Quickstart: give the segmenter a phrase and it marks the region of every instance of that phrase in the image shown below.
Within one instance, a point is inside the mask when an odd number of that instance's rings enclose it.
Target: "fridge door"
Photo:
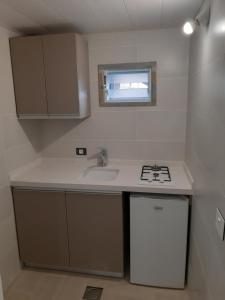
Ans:
[[[188,219],[188,211],[189,205],[188,198],[181,196],[161,196],[134,194],[130,198],[130,282],[133,283],[160,287],[177,288],[184,288],[185,280],[186,258],[187,241]]]

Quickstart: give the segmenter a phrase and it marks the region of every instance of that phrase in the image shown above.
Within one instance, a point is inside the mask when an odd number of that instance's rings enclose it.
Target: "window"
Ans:
[[[155,61],[150,63],[132,63],[126,64],[104,65],[99,65],[98,71],[99,73],[99,98],[100,106],[122,106],[155,105],[156,101],[156,65]]]

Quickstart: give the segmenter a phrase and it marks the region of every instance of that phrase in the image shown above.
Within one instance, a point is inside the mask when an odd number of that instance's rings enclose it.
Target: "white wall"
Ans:
[[[114,33],[100,34],[91,34],[87,36],[89,45],[91,101],[92,116],[83,122],[69,121],[46,121],[43,125],[43,144],[45,156],[74,156],[74,150],[76,146],[84,146],[88,148],[89,155],[96,152],[96,147],[101,146],[107,147],[109,151],[109,157],[114,158],[139,159],[152,159],[183,160],[185,151],[185,141],[187,98],[188,70],[188,59],[189,41],[179,30],[175,29],[159,30]],[[97,73],[98,64],[134,62],[144,62],[146,61],[157,61],[157,106],[155,107],[119,108],[99,107]]]
[[[38,153],[40,149],[40,126],[35,122],[18,122],[16,117],[14,95],[11,67],[9,45],[9,37],[14,34],[0,27],[0,272],[2,277],[4,289],[8,286],[19,271],[19,265],[16,234],[15,230],[14,217],[11,193],[9,182],[9,172],[14,169],[38,157]]]
[[[192,226],[191,237],[191,255],[189,279],[189,285],[192,290],[192,295],[193,299],[206,300],[220,300],[225,299],[225,242],[220,241],[217,235],[215,227],[216,209],[218,206],[225,217],[225,132],[225,46],[225,0],[212,0],[211,20],[209,28],[200,28],[191,41],[189,98],[187,141],[187,161],[195,181],[195,193],[193,201]]]

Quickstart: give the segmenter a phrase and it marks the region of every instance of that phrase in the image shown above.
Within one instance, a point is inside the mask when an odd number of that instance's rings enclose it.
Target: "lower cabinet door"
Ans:
[[[41,191],[13,189],[13,193],[15,213],[20,255],[21,260],[27,265],[40,266],[56,266],[61,267],[69,265],[68,238],[66,215],[65,193],[61,192]]]
[[[124,272],[124,264],[123,259],[124,255],[123,238],[123,202],[121,194],[89,193],[70,192],[66,194],[69,239],[70,259],[70,265],[73,269],[78,271],[122,277]]]

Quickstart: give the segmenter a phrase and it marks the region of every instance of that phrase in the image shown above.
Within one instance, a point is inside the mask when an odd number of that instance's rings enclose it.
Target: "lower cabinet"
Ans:
[[[67,227],[65,194],[62,192],[58,192],[14,189],[13,193],[15,213],[19,247],[20,257],[23,262],[28,265],[47,266],[56,266],[63,267],[69,264],[68,244]]]
[[[13,194],[19,249],[21,261],[27,265],[32,266],[61,269],[113,276],[122,277],[124,272],[123,223],[123,205],[122,194],[117,193],[73,192],[47,191],[17,189],[13,189]]]
[[[70,252],[70,266],[76,270],[103,274],[108,275],[122,276],[124,267],[123,258],[123,209],[122,194],[92,193],[75,193],[71,192],[66,194],[68,221],[69,244]]]

